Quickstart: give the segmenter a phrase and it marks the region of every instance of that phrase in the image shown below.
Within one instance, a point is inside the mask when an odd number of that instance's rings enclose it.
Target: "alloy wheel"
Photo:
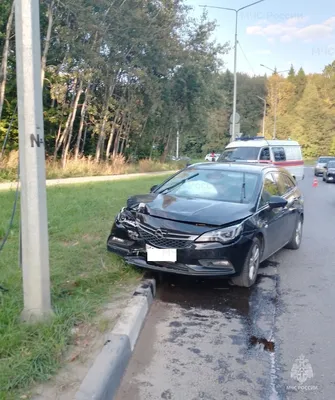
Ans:
[[[297,246],[298,245],[300,244],[302,231],[302,223],[301,218],[298,222],[298,223],[296,227],[295,238]]]
[[[258,265],[259,264],[260,250],[259,246],[256,244],[255,244],[252,250],[251,255],[249,262],[249,279],[252,281],[254,278],[257,271]]]

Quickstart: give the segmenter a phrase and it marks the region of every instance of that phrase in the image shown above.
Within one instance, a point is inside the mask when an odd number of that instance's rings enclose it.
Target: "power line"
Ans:
[[[17,206],[17,203],[19,195],[19,165],[18,163],[17,180],[17,184],[14,202],[12,209],[12,212],[8,228],[2,241],[0,244],[0,251],[3,250],[3,249],[8,238],[13,225],[13,223]],[[16,113],[17,109],[17,103],[9,125],[6,134],[2,148],[1,153],[1,158],[3,157],[5,150],[6,144],[10,134],[14,117]]]
[[[246,60],[249,65],[249,66],[253,72],[254,75],[256,75],[254,70],[251,64],[245,54],[240,44],[240,42],[238,42],[239,45],[242,53],[244,56]]]
[[[9,224],[7,230],[3,239],[0,245],[0,252],[2,251],[7,241],[10,234],[10,232],[13,226],[15,214],[19,197],[19,181],[20,183],[19,177],[20,171],[19,173],[20,168],[18,163],[17,182],[17,184],[14,202],[12,210],[12,212]],[[0,285],[0,290],[4,292],[8,292],[8,290],[4,286]],[[21,257],[21,240],[20,242],[20,259]]]
[[[8,227],[3,239],[1,243],[0,244],[0,252],[2,251],[7,241],[10,234],[10,232],[13,226],[16,209],[19,196],[19,182],[20,182],[19,178],[20,170],[19,165],[18,163],[17,180],[17,184],[14,202],[12,209],[12,212]],[[17,108],[17,103],[9,125],[6,134],[3,145],[1,151],[1,155],[0,159],[3,157],[8,139],[10,134],[15,114],[16,114]],[[8,292],[8,289],[7,289],[1,285],[0,286],[0,290],[4,292]]]
[[[12,212],[8,228],[2,241],[0,245],[0,251],[4,249],[3,248],[8,238],[13,225],[16,209],[19,196],[19,164],[18,167],[18,175],[17,184],[14,202],[12,210]]]
[[[11,129],[13,123],[14,117],[16,113],[17,109],[17,103],[13,114],[9,125],[7,129],[6,135],[4,141],[1,152],[0,159],[2,158],[4,154],[7,141],[8,140]]]

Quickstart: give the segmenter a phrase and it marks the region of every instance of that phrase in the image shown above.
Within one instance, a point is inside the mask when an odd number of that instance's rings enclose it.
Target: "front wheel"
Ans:
[[[232,278],[232,283],[238,286],[243,287],[250,287],[254,284],[256,280],[260,262],[261,250],[261,243],[258,238],[254,238],[244,263],[242,271],[240,275]]]
[[[303,226],[303,220],[301,216],[299,216],[295,226],[294,233],[293,231],[292,237],[289,243],[285,246],[286,248],[295,250],[299,249],[301,243]]]

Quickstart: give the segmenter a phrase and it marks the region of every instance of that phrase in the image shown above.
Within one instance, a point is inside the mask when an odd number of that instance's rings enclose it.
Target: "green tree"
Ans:
[[[321,154],[327,154],[329,150],[334,132],[334,125],[335,121],[334,116],[328,112],[321,97],[314,80],[310,78],[308,81],[302,97],[295,110],[295,121],[293,125],[291,138],[299,141],[304,151],[304,154],[309,157],[315,157]]]
[[[307,82],[307,78],[304,71],[302,67],[301,67],[298,72],[296,76],[294,81],[296,89],[296,93],[297,101],[300,100],[304,92]]]
[[[291,65],[288,75],[288,80],[292,82],[294,82],[294,80],[296,76],[295,70],[292,64]]]

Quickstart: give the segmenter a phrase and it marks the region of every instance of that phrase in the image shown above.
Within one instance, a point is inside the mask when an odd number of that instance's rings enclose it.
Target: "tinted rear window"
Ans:
[[[330,161],[328,164],[328,168],[335,168],[335,161]]]
[[[272,147],[272,150],[274,155],[274,159],[276,162],[285,161],[286,161],[286,156],[285,151],[283,147]]]
[[[258,160],[258,156],[260,151],[260,147],[236,147],[238,148],[234,148],[226,149],[221,155],[218,161],[227,161],[246,160],[251,160],[253,161]]]

